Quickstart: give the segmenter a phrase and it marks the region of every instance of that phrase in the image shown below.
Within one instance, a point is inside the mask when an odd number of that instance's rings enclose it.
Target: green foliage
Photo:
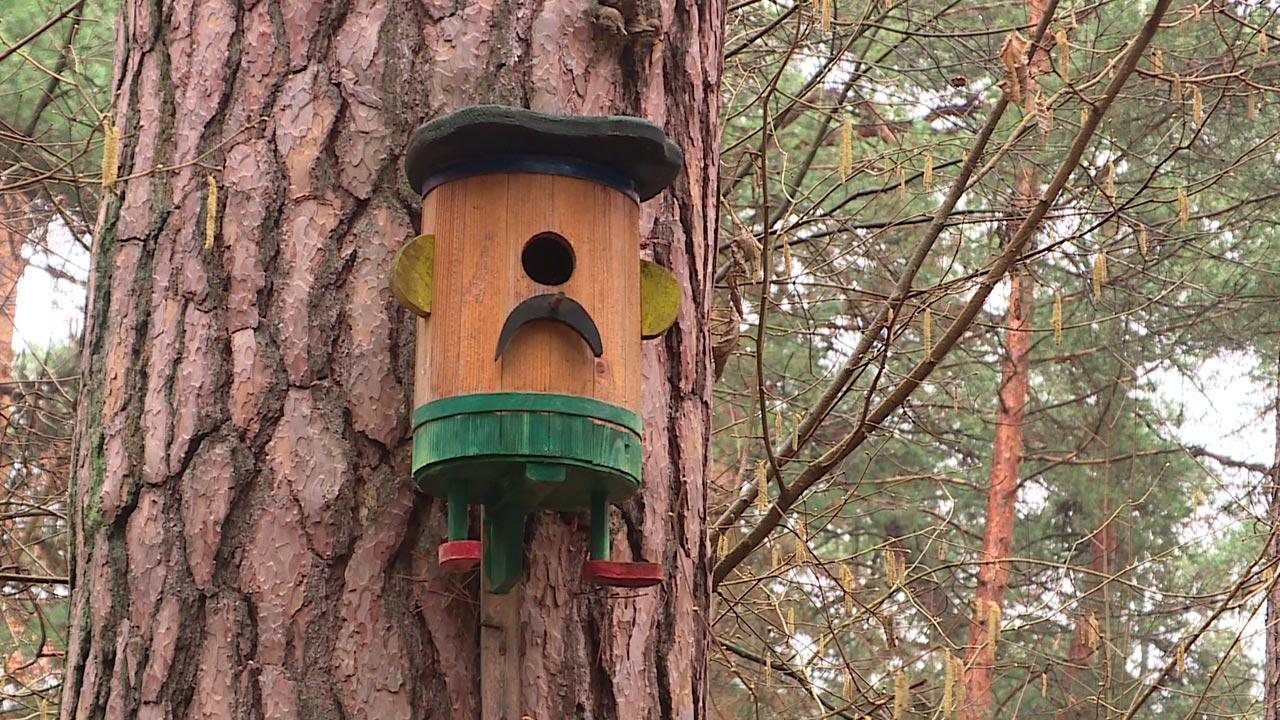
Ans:
[[[945,333],[1060,164],[1150,7],[1130,4],[1064,5],[1048,26],[1036,92],[1005,109],[954,211],[939,211],[982,127],[1013,80],[1000,52],[1015,29],[1030,36],[1025,7],[920,2],[860,5],[819,1],[798,5],[746,3],[730,15],[718,337],[741,336],[717,388],[716,470],[723,493],[712,515],[730,523],[715,549],[724,555],[770,516],[754,496],[764,467],[769,500],[808,477],[930,353],[939,366],[791,508],[767,542],[740,562],[720,585],[717,629],[726,653],[716,673],[753,692],[749,703],[735,696],[725,718],[813,713],[815,700],[848,717],[894,717],[891,678],[901,668],[911,679],[915,713],[935,717],[945,692],[944,654],[965,657],[983,532],[1003,349],[1004,290],[997,290],[954,346],[937,349]],[[1132,705],[1143,718],[1260,714],[1258,596],[1238,585],[1265,546],[1254,527],[1257,475],[1219,469],[1193,453],[1163,389],[1180,373],[1194,380],[1206,360],[1251,351],[1274,376],[1274,206],[1280,183],[1274,174],[1277,68],[1256,50],[1270,11],[1248,6],[1193,9],[1174,7],[1042,224],[1020,259],[1034,290],[1032,367],[1009,589],[1005,592],[993,699],[996,717],[1085,717]],[[866,343],[905,272],[916,274],[885,327]],[[1158,677],[1179,646],[1189,646],[1175,683]],[[793,424],[816,409],[813,427],[789,450]],[[798,673],[762,670],[764,656]],[[920,245],[935,220],[942,228],[931,246]]]

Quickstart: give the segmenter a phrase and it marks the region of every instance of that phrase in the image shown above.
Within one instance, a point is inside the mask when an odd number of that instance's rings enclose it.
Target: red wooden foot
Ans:
[[[603,560],[588,560],[584,566],[583,575],[589,581],[596,584],[615,587],[638,588],[650,587],[661,583],[664,580],[662,566],[656,563],[632,562],[618,562]]]
[[[446,572],[455,573],[464,573],[470,571],[480,563],[481,557],[481,540],[457,540],[440,543],[438,550],[439,567]]]

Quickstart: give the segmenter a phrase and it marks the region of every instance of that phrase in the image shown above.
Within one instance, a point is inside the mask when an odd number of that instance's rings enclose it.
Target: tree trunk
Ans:
[[[1010,273],[1010,297],[1005,320],[1006,344],[998,401],[983,546],[965,656],[965,704],[962,710],[963,720],[989,720],[1002,607],[1008,576],[1007,560],[1012,546],[1019,474],[1024,452],[1023,440],[1031,345],[1030,325],[1034,296],[1030,277],[1019,264]],[[1020,36],[1011,33],[1000,53],[1013,72],[1004,79],[1006,92],[1016,85],[1019,91],[1012,93],[1028,108],[1032,107],[1039,89],[1038,76],[1049,67],[1049,57],[1042,42],[1024,50],[1019,45]],[[1018,174],[1015,206],[1031,207],[1038,195],[1033,165],[1024,164]],[[1036,29],[1048,11],[1047,0],[1027,0],[1028,26],[1032,31],[1033,44]],[[1002,235],[1012,234],[1019,223],[1011,221],[999,228]]]
[[[1010,274],[1010,300],[1006,315],[1006,352],[1000,388],[982,555],[969,631],[965,665],[966,703],[963,716],[966,720],[988,720],[991,716],[992,692],[999,626],[1001,622],[1000,612],[1007,584],[1007,562],[1012,544],[1020,467],[1023,457],[1023,439],[1031,344],[1030,321],[1033,300],[1030,279],[1019,270]],[[989,628],[997,630],[997,638],[991,637]]]
[[[1100,596],[1106,593],[1107,578],[1112,576],[1118,535],[1113,516],[1113,509],[1108,494],[1104,494],[1100,507],[1101,524],[1087,540],[1089,551],[1088,573],[1080,580],[1083,588],[1077,611],[1076,628],[1071,640],[1065,665],[1061,670],[1062,708],[1056,715],[1058,720],[1085,720],[1106,715],[1099,706],[1105,702],[1103,690],[1097,681],[1097,673],[1092,672],[1103,646],[1102,631],[1105,627],[1105,602]]]
[[[706,323],[717,216],[717,111],[723,4],[627,3],[624,36],[581,1],[446,3],[191,0],[170,4],[125,0],[117,42],[115,123],[121,128],[120,177],[155,171],[117,184],[104,207],[96,235],[73,492],[73,611],[62,718],[478,718],[477,583],[461,584],[434,568],[435,546],[445,536],[442,504],[415,493],[410,478],[408,422],[414,323],[388,291],[392,254],[413,232],[419,203],[402,178],[401,155],[417,123],[465,105],[494,102],[565,114],[633,114],[656,121],[685,150],[686,173],[641,211],[646,250],[674,271],[686,289],[677,329],[644,353],[645,488],[623,511],[628,531],[615,544],[666,566],[663,588],[610,599],[580,584],[587,537],[555,513],[531,518],[521,631],[523,712],[533,718],[702,718],[709,598],[704,492],[711,369]],[[215,238],[204,237],[207,171],[218,184]]]
[[[1266,630],[1264,664],[1264,720],[1280,720],[1280,585],[1272,581],[1267,588]],[[1280,558],[1280,358],[1278,358],[1277,371],[1277,387],[1274,405],[1276,416],[1275,444],[1271,474],[1271,484],[1269,495],[1269,512],[1271,528],[1267,546],[1267,567],[1271,569],[1267,577],[1272,578],[1277,571],[1276,565]]]

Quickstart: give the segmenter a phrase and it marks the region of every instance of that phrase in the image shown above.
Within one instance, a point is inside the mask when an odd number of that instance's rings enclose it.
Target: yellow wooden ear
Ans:
[[[419,316],[427,317],[430,313],[432,306],[432,288],[434,253],[434,234],[424,234],[416,237],[404,244],[393,259],[391,273],[391,287],[393,294],[400,304]]]
[[[676,320],[680,298],[680,287],[674,275],[669,271],[653,262],[641,261],[640,285],[641,315],[641,338],[653,338],[665,332]]]

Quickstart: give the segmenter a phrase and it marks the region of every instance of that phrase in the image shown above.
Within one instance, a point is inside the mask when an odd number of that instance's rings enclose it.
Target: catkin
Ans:
[[[1054,336],[1055,346],[1060,346],[1062,338],[1063,309],[1061,293],[1055,290],[1052,309],[1052,325]]]
[[[884,555],[884,561],[887,585],[891,588],[897,586],[897,579],[896,574],[897,566],[893,551],[885,550]]]
[[[1115,165],[1113,161],[1109,161],[1107,164],[1107,172],[1106,193],[1109,198],[1115,198]]]
[[[1185,230],[1190,218],[1189,201],[1185,188],[1179,187],[1177,195],[1177,201],[1180,229]]]
[[[933,176],[934,163],[931,155],[926,155],[924,163],[922,182],[924,187],[927,190],[932,188]]]
[[[1175,660],[1177,673],[1180,677],[1185,674],[1185,647],[1181,644],[1177,647]]]
[[[757,486],[757,508],[761,514],[767,513],[769,507],[767,463],[763,460],[758,462],[756,466]]]
[[[821,27],[823,33],[830,33],[833,10],[832,11],[833,0],[819,0]]]
[[[994,601],[988,601],[988,606],[986,619],[987,623],[987,645],[994,656],[998,646],[1001,627],[1001,609],[998,603]]]
[[[1203,120],[1203,109],[1201,89],[1197,86],[1193,86],[1192,91],[1192,114],[1194,122],[1198,126],[1202,124]]]
[[[1162,74],[1164,69],[1163,60],[1163,52],[1159,49],[1155,49],[1152,58],[1152,69],[1154,74],[1158,75]]]
[[[1148,260],[1148,233],[1147,229],[1144,225],[1139,227],[1137,239],[1138,247],[1141,256],[1144,260]]]
[[[1066,29],[1058,29],[1055,34],[1055,38],[1060,50],[1060,74],[1064,83],[1070,83],[1070,78],[1069,68],[1070,60],[1070,49]]]
[[[1256,102],[1254,92],[1250,91],[1247,96],[1247,119],[1251,121],[1255,119],[1256,113]]]
[[[894,720],[901,720],[910,708],[910,684],[905,672],[899,671],[894,678]]]
[[[1268,36],[1264,29],[1259,34],[1259,46],[1258,51],[1259,55],[1268,55]]]
[[[1099,640],[1099,628],[1097,619],[1095,613],[1091,611],[1087,620],[1088,635],[1087,640],[1087,644],[1091,651],[1096,651]]]
[[[207,251],[213,248],[216,230],[217,200],[218,191],[216,181],[212,174],[208,174],[207,180],[206,215],[204,249]]]
[[[926,361],[931,360],[933,351],[932,332],[932,318],[931,309],[926,307],[924,311],[922,320],[923,338],[923,347]]]
[[[1106,257],[1105,250],[1101,248],[1094,254],[1092,269],[1092,284],[1093,298],[1095,301],[1100,299],[1102,288],[1106,281]]]
[[[118,160],[120,145],[120,137],[119,130],[108,116],[103,119],[104,129],[103,152],[101,167],[101,184],[104,189],[109,189],[118,177]]]
[[[953,658],[950,651],[945,651],[943,663],[944,673],[943,689],[940,712],[944,720],[950,720],[952,716],[954,707],[954,692],[956,680],[955,668],[953,662]]]
[[[852,142],[853,132],[852,124],[850,118],[846,115],[843,121],[840,132],[839,171],[842,182],[847,181],[852,174],[853,158]]]
[[[842,591],[844,604],[846,613],[853,613],[853,597],[854,579],[852,574],[847,565],[841,564],[839,576],[839,581]]]

